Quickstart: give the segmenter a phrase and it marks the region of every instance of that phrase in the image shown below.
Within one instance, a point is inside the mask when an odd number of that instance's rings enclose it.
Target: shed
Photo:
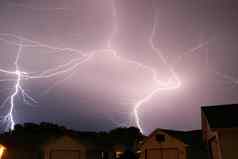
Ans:
[[[164,129],[157,129],[149,135],[145,140],[143,144],[140,149],[140,159],[202,159],[200,158],[206,159],[208,155],[205,147],[202,141],[202,134],[201,130],[191,131],[179,131]]]
[[[86,146],[82,144],[74,139],[68,136],[64,136],[57,139],[52,139],[46,144],[42,147],[44,154],[44,159],[86,159]]]

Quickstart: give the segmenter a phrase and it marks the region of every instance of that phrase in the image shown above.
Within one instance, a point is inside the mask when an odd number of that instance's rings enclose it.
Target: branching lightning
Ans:
[[[14,72],[9,71],[1,69],[0,71],[3,73],[9,74],[13,74],[16,75],[17,79],[16,80],[15,88],[14,92],[10,97],[10,109],[7,115],[7,116],[3,117],[5,118],[6,121],[6,119],[10,120],[10,128],[13,129],[14,129],[15,121],[14,121],[12,113],[13,113],[14,105],[14,100],[16,96],[21,88],[20,84],[21,78],[21,74],[23,73],[19,71],[18,66],[18,62],[22,48],[22,46],[19,46],[19,47],[15,63],[16,71]],[[9,99],[8,97],[3,103],[3,104],[7,104],[6,103]]]
[[[136,123],[138,127],[141,131],[143,134],[143,129],[141,123],[138,113],[138,109],[144,104],[149,101],[152,97],[160,91],[163,90],[172,90],[180,87],[181,83],[173,68],[169,65],[166,59],[160,51],[154,44],[154,38],[156,34],[157,22],[157,18],[155,15],[154,10],[153,12],[153,22],[151,35],[149,41],[150,45],[152,49],[159,57],[162,61],[169,69],[171,76],[168,81],[164,82],[163,82],[158,79],[158,75],[156,71],[152,68],[150,68],[154,76],[154,80],[158,83],[158,87],[157,85],[154,90],[137,102],[134,107],[134,112]]]
[[[160,91],[171,90],[177,89],[181,86],[181,82],[174,69],[169,63],[160,50],[156,47],[154,43],[154,39],[156,35],[157,23],[157,18],[155,12],[153,19],[152,31],[150,36],[148,40],[153,51],[158,57],[166,66],[169,69],[170,77],[167,81],[163,81],[159,80],[157,71],[153,68],[142,63],[124,58],[118,55],[117,51],[113,48],[113,44],[112,44],[114,36],[116,36],[119,28],[118,24],[118,20],[117,9],[115,5],[115,0],[112,0],[112,8],[113,26],[112,31],[106,45],[106,49],[97,50],[93,50],[88,53],[84,53],[83,51],[75,49],[69,48],[61,48],[49,45],[20,36],[12,34],[6,33],[0,33],[0,40],[10,45],[17,46],[18,48],[17,54],[14,65],[15,65],[15,70],[11,71],[3,69],[0,69],[0,72],[3,73],[13,75],[16,77],[14,91],[2,104],[1,107],[5,106],[10,100],[10,109],[8,113],[2,119],[9,122],[11,131],[14,129],[15,122],[13,117],[13,113],[15,105],[16,96],[20,94],[22,95],[24,102],[36,103],[37,101],[25,92],[21,85],[22,80],[43,79],[52,78],[63,74],[71,72],[73,74],[77,68],[81,65],[86,63],[92,59],[95,55],[103,52],[107,52],[111,54],[124,62],[132,64],[140,68],[150,72],[153,76],[153,79],[156,83],[153,90],[143,97],[136,102],[133,106],[133,112],[136,124],[139,129],[143,132],[143,128],[139,114],[139,109],[145,104]],[[78,57],[58,66],[54,68],[49,69],[39,73],[28,73],[21,70],[19,64],[20,57],[22,52],[24,48],[45,48],[51,50],[53,50],[55,54],[74,54],[78,55]],[[194,52],[208,44],[208,40],[190,50],[185,52],[185,54],[189,53]],[[51,89],[59,84],[63,81],[71,77],[69,76],[59,82],[56,82]],[[63,8],[59,8],[56,10],[63,10]],[[12,79],[7,79],[7,81],[12,81]],[[9,38],[15,39],[10,41]]]
[[[65,52],[65,51],[73,53],[78,53],[83,57],[82,53],[81,51],[68,48],[59,48],[43,44],[39,42],[33,41],[23,37],[11,34],[4,33],[0,35],[1,36],[0,40],[7,43],[8,44],[14,45],[18,47],[17,55],[15,59],[14,66],[15,64],[15,71],[9,71],[4,69],[0,69],[0,72],[3,73],[13,75],[17,76],[16,77],[14,91],[11,96],[5,99],[1,106],[2,109],[9,101],[10,99],[10,107],[8,112],[5,116],[1,117],[1,120],[10,122],[9,123],[9,127],[12,131],[14,128],[15,122],[13,117],[13,113],[15,105],[15,98],[19,93],[23,96],[23,101],[28,104],[31,103],[37,103],[37,101],[25,92],[21,85],[21,80],[37,79],[50,78],[70,71],[74,69],[80,64],[81,64],[80,58],[74,59],[65,64],[60,65],[55,68],[46,70],[46,71],[39,73],[36,75],[31,75],[25,72],[21,71],[19,66],[19,62],[23,48],[30,47],[41,47],[51,49],[56,51],[55,53]],[[7,39],[3,37],[11,37],[16,39],[21,42],[13,42],[9,40],[5,40]],[[12,79],[8,79],[6,80],[1,80],[4,81],[12,81]],[[86,60],[91,57],[92,56],[87,56]],[[26,44],[23,43],[28,43]]]

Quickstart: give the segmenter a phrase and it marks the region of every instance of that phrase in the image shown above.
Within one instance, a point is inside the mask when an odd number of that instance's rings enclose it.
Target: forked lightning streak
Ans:
[[[113,26],[112,31],[106,45],[107,45],[105,49],[93,50],[88,53],[86,53],[80,50],[69,48],[61,48],[53,46],[36,41],[20,36],[8,33],[0,33],[0,41],[4,42],[10,45],[18,47],[17,55],[15,62],[15,70],[11,71],[3,69],[0,69],[1,73],[9,74],[15,76],[15,83],[14,92],[3,102],[1,107],[5,107],[10,99],[10,108],[8,112],[5,116],[0,118],[0,120],[8,121],[10,124],[9,128],[13,131],[15,123],[13,116],[13,113],[15,105],[15,100],[17,95],[21,94],[25,102],[30,103],[36,103],[37,101],[25,92],[20,83],[24,80],[43,79],[52,78],[70,72],[74,73],[77,68],[81,65],[86,63],[99,54],[103,52],[108,52],[117,58],[124,62],[132,64],[151,73],[156,84],[153,90],[136,102],[133,106],[133,112],[135,120],[136,125],[141,131],[143,134],[143,127],[141,123],[141,119],[139,115],[139,109],[149,101],[154,96],[161,91],[173,90],[178,88],[181,86],[181,82],[174,69],[169,63],[160,50],[156,47],[154,43],[154,39],[156,35],[157,23],[157,18],[155,13],[154,13],[152,29],[151,35],[148,40],[153,51],[168,69],[171,76],[167,81],[160,81],[156,69],[142,63],[119,56],[119,55],[112,45],[113,39],[116,35],[119,29],[118,20],[117,9],[115,4],[115,0],[112,0],[112,8]],[[24,48],[44,48],[55,51],[52,53],[59,54],[74,54],[78,55],[78,57],[67,62],[54,68],[49,69],[39,73],[31,73],[25,72],[20,69],[19,62],[22,52]],[[192,49],[184,53],[185,54],[194,52],[208,44],[208,42],[203,42],[205,43],[200,44]],[[53,86],[57,86],[61,82],[56,82]],[[10,41],[9,38],[15,39]],[[12,80],[11,78],[6,80]]]

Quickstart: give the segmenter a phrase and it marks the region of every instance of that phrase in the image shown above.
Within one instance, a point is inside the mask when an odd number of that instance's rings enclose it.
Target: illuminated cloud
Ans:
[[[5,93],[2,100],[0,120],[5,130],[14,128],[15,122],[23,122],[27,116],[20,105],[30,105],[36,107],[42,104],[41,109],[46,111],[51,109],[51,114],[59,114],[57,122],[64,124],[62,115],[58,111],[64,106],[63,110],[70,109],[72,114],[79,112],[83,114],[90,114],[90,109],[95,110],[101,109],[99,115],[94,116],[111,115],[114,111],[121,117],[126,113],[129,119],[133,114],[133,122],[128,123],[124,121],[120,124],[118,119],[112,120],[120,125],[136,125],[143,132],[146,127],[146,123],[151,123],[144,117],[149,114],[151,120],[157,111],[165,111],[169,108],[180,110],[172,113],[175,117],[179,111],[187,109],[176,105],[184,105],[185,101],[179,101],[177,97],[167,101],[163,95],[173,95],[183,91],[182,97],[188,99],[187,105],[197,105],[197,108],[191,106],[192,111],[197,110],[200,105],[213,102],[224,102],[229,100],[214,100],[211,92],[197,95],[198,91],[189,92],[192,88],[208,90],[206,84],[211,83],[215,85],[214,78],[224,79],[236,83],[236,78],[225,74],[224,68],[218,71],[212,66],[217,57],[208,52],[207,48],[212,48],[214,44],[218,42],[218,35],[214,36],[206,35],[199,39],[197,30],[198,26],[196,21],[190,19],[191,25],[186,24],[186,18],[176,21],[177,15],[181,9],[177,3],[169,3],[167,10],[165,4],[155,1],[131,0],[127,1],[107,0],[98,2],[85,0],[69,3],[62,0],[57,3],[44,1],[40,3],[36,1],[29,2],[25,1],[16,3],[7,1],[2,4],[7,7],[3,11],[2,21],[11,20],[9,29],[5,23],[0,29],[0,39],[3,52],[0,69],[1,75],[1,84],[11,93]],[[76,92],[72,94],[66,94],[64,103],[56,95],[65,92]],[[197,96],[212,96],[208,100],[196,101]],[[193,126],[177,126],[181,128],[195,128],[199,125]],[[152,113],[145,113],[153,107],[156,111]],[[162,119],[163,113],[161,112],[158,118]],[[41,120],[49,120],[43,115]],[[188,29],[183,28],[179,25],[186,25]],[[159,98],[162,103],[153,101]],[[171,15],[175,15],[175,19],[171,19]],[[187,3],[183,3],[185,9]],[[10,12],[13,8],[16,12]],[[217,53],[224,56],[222,52]],[[202,82],[197,85],[197,81]],[[34,118],[34,112],[31,117]],[[185,94],[189,94],[187,98]],[[86,106],[92,104],[93,106]]]

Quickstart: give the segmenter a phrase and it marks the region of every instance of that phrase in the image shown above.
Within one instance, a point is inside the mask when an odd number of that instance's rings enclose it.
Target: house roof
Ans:
[[[209,123],[209,126],[212,128],[231,128],[238,127],[238,104],[231,104],[229,105],[225,105],[209,106],[205,106],[201,108],[203,113],[204,113]]]
[[[185,144],[188,145],[187,150],[187,158],[190,159],[208,159],[208,152],[204,143],[203,144],[202,134],[202,130],[183,131],[172,130],[164,129],[156,129],[150,136],[154,134],[159,132],[163,132],[181,141]]]
[[[163,129],[157,129],[157,131],[162,131],[166,133],[171,136],[172,136],[186,144],[191,146],[196,145],[201,145],[203,144],[202,139],[202,131],[200,130],[184,131],[173,130]]]

